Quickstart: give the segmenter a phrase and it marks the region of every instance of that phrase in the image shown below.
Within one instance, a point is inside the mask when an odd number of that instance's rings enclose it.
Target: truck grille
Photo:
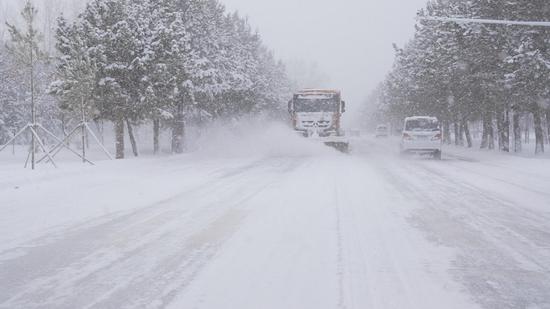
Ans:
[[[308,128],[329,128],[330,126],[330,121],[302,121],[302,123],[303,127]]]

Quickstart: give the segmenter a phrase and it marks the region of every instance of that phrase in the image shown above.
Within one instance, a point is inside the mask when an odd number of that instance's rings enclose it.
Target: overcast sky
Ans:
[[[426,0],[279,0],[275,1],[259,0],[221,0],[231,10],[236,10],[249,17],[251,24],[259,29],[266,44],[274,50],[279,58],[286,59],[298,58],[313,60],[331,77],[332,87],[342,89],[349,105],[357,106],[384,77],[391,67],[394,57],[392,42],[401,45],[413,36],[416,11],[425,6]]]

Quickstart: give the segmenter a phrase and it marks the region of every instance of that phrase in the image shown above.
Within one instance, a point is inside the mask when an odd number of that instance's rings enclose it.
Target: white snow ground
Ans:
[[[215,144],[191,155],[100,163],[94,168],[67,162],[58,170],[42,167],[38,172],[22,171],[19,162],[8,158],[10,154],[1,154],[0,175],[0,308],[236,308],[243,309],[286,308],[550,308],[550,160],[447,149],[443,162],[396,156],[394,140],[355,140],[353,155],[343,155],[317,145],[309,145],[276,127],[266,135],[254,132],[245,138],[223,137]]]

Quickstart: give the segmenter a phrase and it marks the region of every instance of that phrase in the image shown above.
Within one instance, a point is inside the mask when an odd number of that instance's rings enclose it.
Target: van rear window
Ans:
[[[411,119],[406,122],[406,125],[405,130],[408,131],[435,131],[439,130],[439,122],[436,121],[431,119]]]

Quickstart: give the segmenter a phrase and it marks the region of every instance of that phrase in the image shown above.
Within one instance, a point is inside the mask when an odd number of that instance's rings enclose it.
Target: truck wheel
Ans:
[[[433,156],[435,160],[442,160],[442,151],[436,151]]]

